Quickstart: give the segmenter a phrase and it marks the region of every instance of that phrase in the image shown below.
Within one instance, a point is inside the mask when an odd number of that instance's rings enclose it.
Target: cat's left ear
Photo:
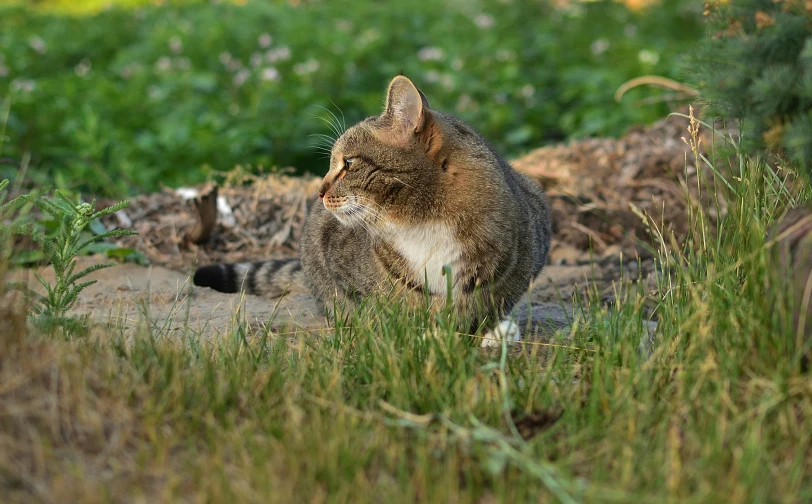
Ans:
[[[389,116],[392,120],[394,126],[406,132],[420,133],[424,128],[427,120],[429,106],[428,101],[421,91],[405,76],[399,75],[393,79],[388,88],[384,115]]]

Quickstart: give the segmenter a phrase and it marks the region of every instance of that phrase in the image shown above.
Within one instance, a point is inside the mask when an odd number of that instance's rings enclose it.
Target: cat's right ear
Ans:
[[[429,107],[427,99],[407,77],[399,75],[392,80],[388,88],[384,115],[390,117],[393,125],[405,133],[410,132],[419,133],[425,125],[427,112]]]

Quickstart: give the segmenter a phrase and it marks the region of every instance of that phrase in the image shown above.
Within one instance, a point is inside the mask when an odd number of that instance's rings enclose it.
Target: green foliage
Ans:
[[[76,258],[92,245],[111,237],[138,234],[133,231],[115,229],[88,236],[83,232],[89,224],[103,216],[117,211],[128,206],[129,202],[125,201],[98,211],[95,210],[95,200],[91,203],[75,203],[60,192],[56,192],[56,198],[41,197],[37,198],[23,197],[33,199],[34,204],[43,212],[59,222],[57,232],[52,236],[31,228],[26,229],[34,238],[55,271],[55,284],[52,285],[36,272],[35,276],[45,289],[46,293],[35,307],[36,312],[45,318],[62,319],[73,305],[82,291],[96,281],[80,281],[89,274],[104,268],[113,267],[115,263],[96,264],[76,272]]]
[[[688,71],[696,82],[703,98],[711,105],[713,110],[723,116],[740,119],[745,143],[744,148],[751,151],[766,149],[785,157],[806,169],[812,165],[812,15],[804,2],[781,0],[745,0],[730,2],[709,4],[707,8],[708,22],[708,35],[688,61]]]
[[[676,57],[699,33],[697,5],[683,0],[667,0],[647,10],[633,12],[617,2],[577,2],[559,8],[537,0],[461,2],[381,2],[338,0],[314,0],[294,6],[286,2],[249,1],[246,5],[218,2],[171,3],[128,10],[113,8],[85,18],[66,17],[20,7],[0,11],[0,90],[8,87],[12,101],[6,156],[17,158],[30,151],[33,157],[30,174],[37,182],[110,194],[157,189],[159,182],[172,186],[202,181],[208,169],[227,170],[235,165],[294,166],[301,172],[323,173],[325,164],[312,136],[326,129],[313,115],[326,116],[325,106],[349,124],[379,111],[385,84],[401,70],[419,84],[436,108],[456,113],[473,124],[506,155],[512,156],[550,141],[592,134],[620,135],[629,126],[663,117],[665,105],[634,106],[634,102],[652,91],[637,89],[619,105],[612,94],[626,80],[648,73],[677,77]]]

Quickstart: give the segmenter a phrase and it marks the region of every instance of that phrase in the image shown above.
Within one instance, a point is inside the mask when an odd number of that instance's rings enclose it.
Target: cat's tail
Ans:
[[[219,264],[206,266],[196,269],[193,280],[195,286],[209,287],[217,291],[227,293],[235,293],[241,291],[251,294],[267,297],[278,297],[287,293],[291,287],[304,285],[301,263],[299,259],[280,259],[251,263]]]

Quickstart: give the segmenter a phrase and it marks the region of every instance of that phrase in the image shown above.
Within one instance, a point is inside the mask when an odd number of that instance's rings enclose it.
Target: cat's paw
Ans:
[[[519,341],[520,337],[519,327],[511,320],[502,320],[498,326],[484,335],[481,345],[482,348],[493,348],[501,346],[502,338],[506,339],[508,343]]]

